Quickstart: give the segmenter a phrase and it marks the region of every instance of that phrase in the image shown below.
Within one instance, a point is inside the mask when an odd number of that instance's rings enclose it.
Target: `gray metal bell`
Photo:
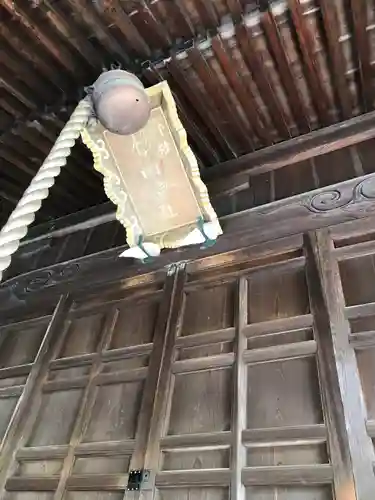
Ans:
[[[105,72],[101,74],[93,85],[92,96],[95,112],[101,124],[111,132],[122,135],[129,135],[135,133],[145,126],[149,118],[151,110],[149,100],[142,83],[135,75],[126,71],[117,69]]]

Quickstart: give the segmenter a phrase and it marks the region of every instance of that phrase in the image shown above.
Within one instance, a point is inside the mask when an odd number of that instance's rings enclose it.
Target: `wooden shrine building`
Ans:
[[[375,488],[375,0],[0,0],[0,227],[4,225],[87,86],[106,68],[117,66],[137,74],[146,87],[167,79],[224,233],[215,245],[204,250],[197,246],[165,251],[148,265],[118,258],[125,247],[126,235],[104,193],[101,175],[92,168],[92,157],[82,143],[77,145],[4,275],[0,288],[0,498],[6,500],[319,500],[375,500]]]

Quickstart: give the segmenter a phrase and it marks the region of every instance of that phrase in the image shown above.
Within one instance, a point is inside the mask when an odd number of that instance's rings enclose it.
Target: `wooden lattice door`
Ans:
[[[147,500],[353,500],[373,500],[375,491],[373,435],[374,421],[373,319],[375,294],[367,280],[372,265],[366,244],[334,239],[326,231],[292,238],[227,258],[202,267],[200,263],[178,264],[161,271],[89,290],[62,295],[56,307],[16,322],[7,320],[0,331],[0,430],[3,435],[0,480],[5,500],[114,500],[140,498]],[[127,491],[130,470],[149,470],[141,492]],[[354,293],[351,286],[356,280],[360,293]],[[366,272],[361,269],[363,258],[367,263]]]

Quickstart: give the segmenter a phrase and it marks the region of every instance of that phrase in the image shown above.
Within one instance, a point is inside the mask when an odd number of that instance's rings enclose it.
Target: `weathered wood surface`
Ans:
[[[322,231],[306,237],[305,244],[307,259],[307,272],[312,310],[314,317],[314,327],[318,350],[318,363],[323,405],[326,413],[328,437],[334,474],[335,495],[337,500],[353,497],[370,500],[375,490],[375,478],[373,468],[375,457],[373,447],[365,426],[365,411],[360,382],[353,347],[349,344],[350,334],[350,325],[345,316],[345,305],[338,265],[333,253],[333,242],[328,232]]]
[[[214,247],[204,250],[197,248],[183,248],[164,253],[150,265],[130,264],[126,261],[116,258],[125,247],[121,246],[92,255],[31,272],[7,281],[0,287],[0,308],[7,308],[12,304],[17,305],[28,297],[31,291],[38,292],[46,290],[53,294],[55,289],[63,292],[76,283],[87,285],[91,282],[113,281],[122,277],[148,273],[176,261],[183,260],[203,259],[212,255],[229,252],[236,249],[269,241],[289,235],[365,217],[375,213],[375,174],[365,176],[283,200],[228,216],[222,217],[220,221],[224,232]]]
[[[209,256],[147,274],[119,278],[111,283],[99,273],[97,286],[80,287],[75,281],[66,283],[71,295],[57,328],[51,330],[50,346],[42,356],[34,358],[46,334],[54,300],[53,288],[32,292],[27,306],[4,311],[0,331],[0,435],[4,436],[3,450],[13,447],[14,453],[1,458],[5,466],[0,477],[10,499],[26,491],[29,497],[109,500],[134,499],[137,494],[126,491],[128,472],[132,467],[148,467],[152,472],[139,498],[171,500],[223,500],[230,495],[238,500],[276,498],[334,500],[349,492],[355,500],[371,498],[373,481],[371,440],[374,435],[375,407],[372,390],[375,385],[374,358],[375,303],[373,259],[375,247],[367,247],[374,237],[374,225],[365,219],[334,228],[327,259],[318,259],[309,240],[298,235],[218,255]],[[33,396],[27,407],[20,405],[17,416],[17,400],[24,389]],[[342,379],[352,383],[349,391],[343,391]],[[364,397],[365,406],[352,403]]]
[[[258,152],[246,154],[236,159],[230,160],[205,171],[203,178],[207,184],[211,193],[222,193],[244,182],[245,174],[255,176],[272,170],[276,170],[292,164],[298,163],[308,159],[342,149],[370,139],[375,138],[375,131],[374,127],[375,113],[371,112],[363,116],[354,118],[341,123],[332,125],[321,130],[315,131],[276,145],[270,146]]]

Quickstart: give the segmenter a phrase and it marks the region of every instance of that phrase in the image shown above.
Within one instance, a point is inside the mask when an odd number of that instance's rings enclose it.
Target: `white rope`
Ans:
[[[48,197],[49,189],[54,185],[56,178],[60,173],[62,167],[66,165],[70,152],[81,132],[86,125],[91,113],[91,98],[85,98],[79,103],[61,132],[50,152],[10,216],[8,220],[1,230],[0,235],[0,282],[2,278],[3,271],[8,268],[11,262],[11,258],[18,248],[21,240],[27,233],[29,225],[34,221],[36,212],[40,209],[43,200]]]

